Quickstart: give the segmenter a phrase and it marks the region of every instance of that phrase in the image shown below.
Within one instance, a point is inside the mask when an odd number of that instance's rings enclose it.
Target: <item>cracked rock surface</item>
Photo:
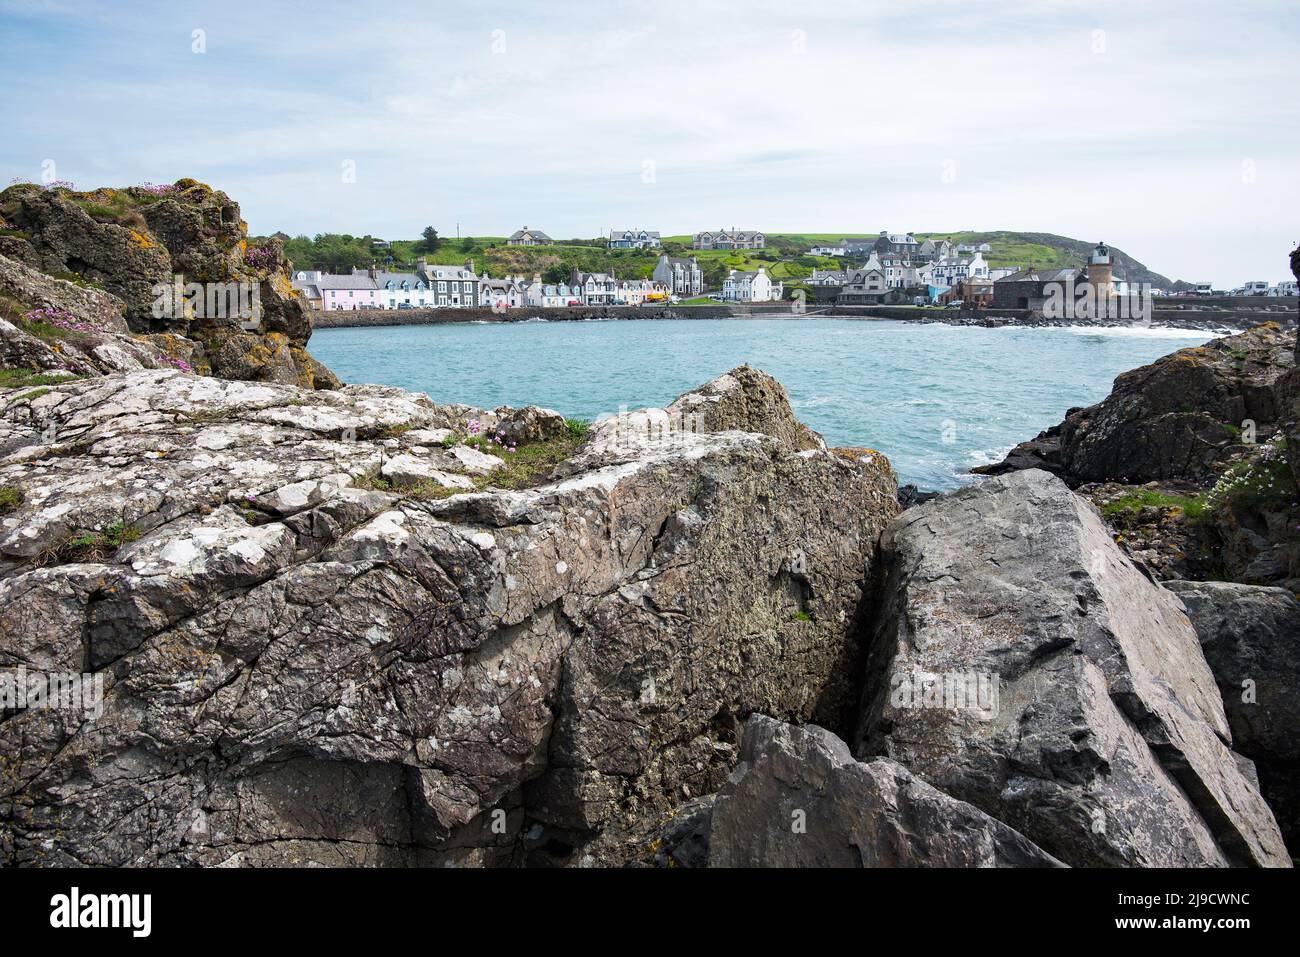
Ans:
[[[1261,796],[1248,761],[1234,754],[1222,700],[1193,628],[1177,598],[1141,573],[1111,539],[1098,512],[1051,474],[1031,470],[1000,476],[908,510],[884,533],[881,553],[888,570],[856,752],[861,761],[878,754],[894,759],[934,786],[997,817],[1061,860],[1076,866],[1290,866],[1275,818]],[[988,701],[967,680],[970,675],[990,677],[997,697]]]
[[[6,404],[0,423],[0,484],[21,490],[21,503],[0,518],[0,668],[95,673],[105,682],[100,716],[67,709],[7,711],[0,722],[0,859],[9,864],[379,865],[398,864],[608,863],[624,860],[626,835],[684,801],[716,791],[735,763],[738,724],[753,711],[841,728],[851,724],[862,666],[860,637],[879,534],[897,512],[895,477],[884,456],[806,449],[728,420],[728,431],[617,437],[618,421],[600,423],[569,462],[521,488],[491,488],[494,464],[443,447],[472,420],[496,424],[493,414],[386,387],[351,386],[333,392],[150,370],[57,384],[36,397]],[[551,413],[520,410],[517,436],[557,432]],[[409,494],[392,464],[427,492]],[[764,403],[785,400],[766,381]],[[770,408],[756,422],[781,420]]]
[[[740,764],[716,798],[711,813],[708,846],[710,867],[1060,867],[1061,863],[1020,834],[971,805],[944,795],[892,760],[879,757],[866,763],[855,761],[846,742],[817,726],[796,727],[756,714],[745,724]]]

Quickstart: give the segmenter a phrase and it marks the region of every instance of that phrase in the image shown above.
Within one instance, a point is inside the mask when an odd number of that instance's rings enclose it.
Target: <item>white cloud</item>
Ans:
[[[1295,206],[1294,160],[1300,128],[1295,11],[1284,3],[1075,2],[920,3],[722,2],[503,4],[394,3],[380,15],[353,4],[317,4],[309,11],[272,0],[249,10],[225,4],[166,5],[134,24],[103,6],[0,3],[7,33],[25,33],[0,69],[27,119],[0,149],[0,160],[18,176],[53,155],[66,178],[118,183],[196,175],[235,195],[255,230],[375,232],[412,237],[428,222],[473,235],[502,234],[527,222],[559,235],[592,235],[619,223],[682,232],[723,224],[782,230],[1026,228],[1112,242],[1165,274],[1234,284],[1250,278],[1280,279],[1293,238],[1276,213]],[[190,53],[190,30],[207,29],[209,53]],[[357,163],[357,183],[345,185],[338,174],[345,158]],[[1244,160],[1255,162],[1255,182],[1241,181]]]

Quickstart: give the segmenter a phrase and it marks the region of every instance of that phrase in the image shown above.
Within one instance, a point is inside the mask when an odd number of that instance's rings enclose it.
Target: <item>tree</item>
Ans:
[[[421,249],[425,252],[432,253],[436,252],[442,244],[442,240],[439,236],[436,228],[432,226],[428,226],[423,230],[422,235]]]
[[[572,269],[570,265],[563,263],[550,266],[542,273],[542,280],[548,284],[568,283]]]

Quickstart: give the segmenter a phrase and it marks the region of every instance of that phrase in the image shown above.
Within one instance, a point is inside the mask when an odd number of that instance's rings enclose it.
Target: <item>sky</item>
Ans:
[[[445,236],[501,236],[527,225],[559,238],[598,236],[617,226],[657,229],[667,236],[720,227],[834,233],[1013,229],[1107,241],[1166,276],[1230,287],[1248,280],[1290,278],[1285,261],[1300,236],[1300,7],[1294,0],[1123,0],[963,0],[959,3],[680,0],[569,2],[247,2],[0,0],[4,134],[0,141],[0,182],[57,178],[84,188],[197,178],[237,199],[253,234],[339,232],[412,239],[431,223]]]

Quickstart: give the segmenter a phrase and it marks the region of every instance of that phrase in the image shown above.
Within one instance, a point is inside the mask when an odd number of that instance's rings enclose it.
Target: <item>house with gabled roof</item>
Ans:
[[[755,230],[732,230],[704,231],[694,235],[693,249],[709,249],[728,250],[765,248],[766,238],[762,232]]]
[[[663,284],[672,294],[688,297],[701,295],[703,288],[703,273],[696,257],[692,256],[688,259],[671,257],[664,253],[660,256],[652,275],[653,279]]]
[[[641,249],[660,248],[662,244],[659,232],[640,229],[626,229],[622,230],[612,230],[606,248],[615,249]]]
[[[731,269],[723,284],[721,295],[722,300],[741,302],[762,302],[780,300],[783,294],[783,283],[779,282],[773,283],[771,277],[766,274],[765,267],[751,271],[743,271]]]
[[[514,232],[507,240],[507,245],[514,246],[528,246],[553,245],[554,241],[543,231],[525,226],[521,229]]]

